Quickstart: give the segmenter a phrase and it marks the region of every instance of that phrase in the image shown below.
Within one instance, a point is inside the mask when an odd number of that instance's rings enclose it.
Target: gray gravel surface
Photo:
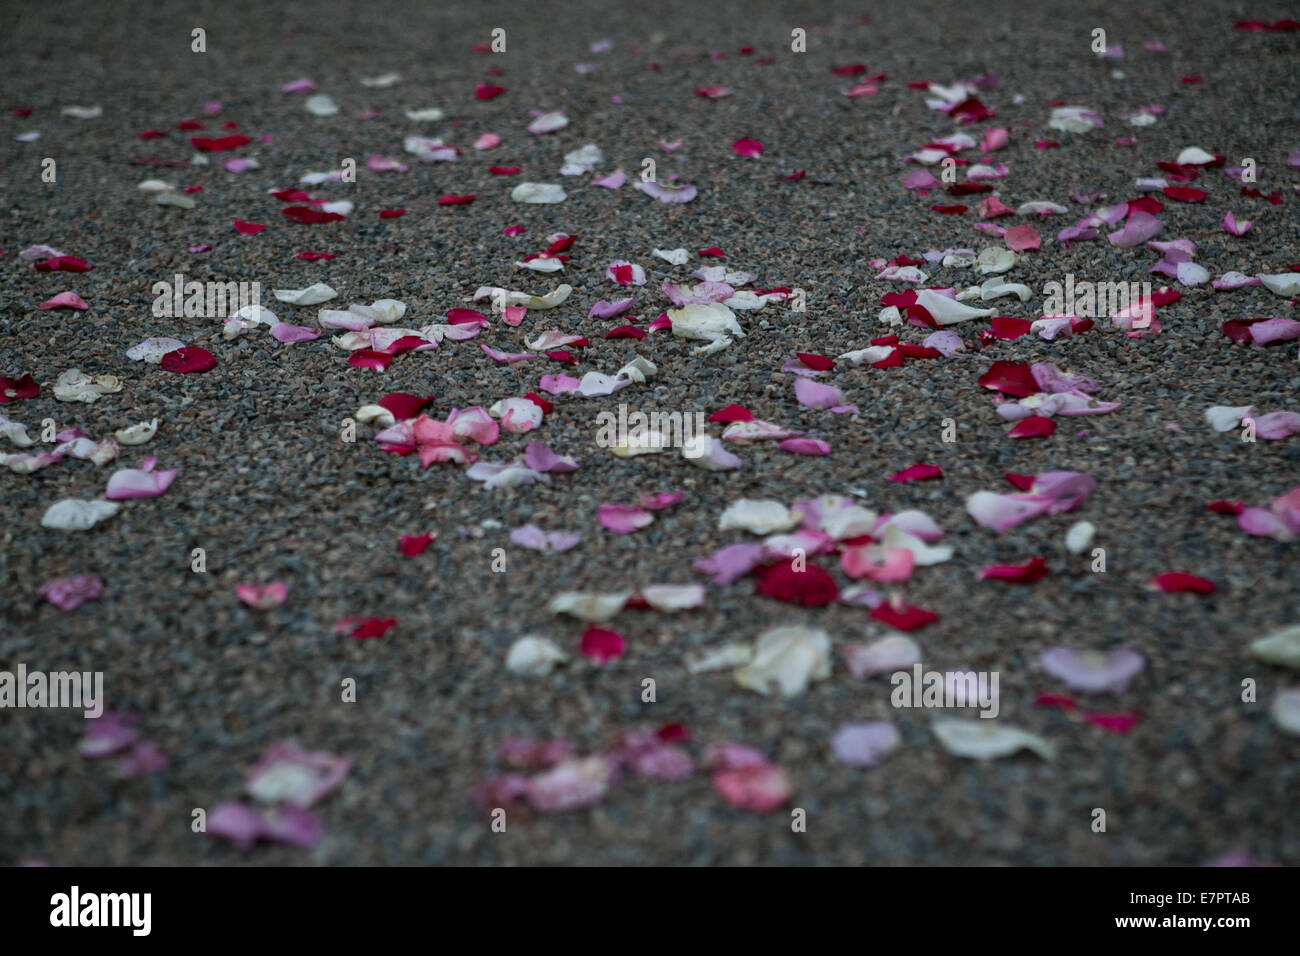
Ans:
[[[873,259],[990,243],[967,216],[940,216],[900,187],[903,156],[955,127],[906,83],[1001,76],[986,102],[1012,130],[1001,199],[1061,201],[1071,214],[1037,221],[1045,245],[1006,276],[1036,290],[1006,315],[1040,315],[1042,283],[1053,279],[1144,280],[1156,253],[1053,239],[1086,212],[1069,194],[1102,188],[1115,202],[1187,145],[1260,163],[1263,191],[1282,190],[1282,206],[1247,197],[1218,169],[1202,173],[1203,205],[1166,202],[1164,238],[1190,237],[1208,271],[1281,272],[1300,259],[1295,81],[1300,34],[1233,32],[1232,21],[1290,12],[1229,3],[875,4],[818,4],[532,4],[4,4],[0,133],[0,375],[34,374],[41,396],[2,408],[35,432],[45,417],[96,436],[158,417],[158,437],[139,450],[182,473],[163,497],[134,501],[89,533],[44,530],[39,520],[55,499],[101,496],[110,467],[65,460],[32,475],[0,474],[0,666],[104,671],[110,708],[134,712],[171,761],[166,772],[124,782],[75,752],[84,721],[70,710],[0,713],[0,860],[75,864],[1196,864],[1239,847],[1268,862],[1300,863],[1295,802],[1300,743],[1269,720],[1268,700],[1296,676],[1247,658],[1247,641],[1300,618],[1296,544],[1251,537],[1203,506],[1220,497],[1263,505],[1299,482],[1300,438],[1251,444],[1209,430],[1202,413],[1213,404],[1300,409],[1297,349],[1236,346],[1218,330],[1231,317],[1295,314],[1291,303],[1263,289],[1191,289],[1159,313],[1164,333],[1133,340],[1104,325],[1071,340],[1021,340],[887,371],[841,366],[828,376],[861,410],[842,417],[798,405],[783,365],[797,349],[835,356],[883,333]],[[710,591],[705,608],[674,615],[628,610],[615,621],[629,652],[602,670],[579,659],[544,680],[510,676],[502,662],[515,637],[541,633],[574,653],[583,625],[546,612],[553,592],[700,580],[691,562],[743,536],[716,531],[718,514],[737,497],[794,499],[856,488],[881,512],[922,508],[947,529],[956,559],[916,573],[904,593],[942,618],[916,634],[928,666],[999,671],[1003,719],[1051,739],[1057,759],[959,760],[937,745],[926,712],[893,710],[885,681],[855,682],[837,656],[832,677],[788,702],[739,689],[726,673],[688,675],[686,654],[785,622],[824,627],[838,644],[884,633],[860,607],[797,608],[755,595],[751,579]],[[546,291],[554,282],[512,266],[556,231],[575,233],[566,306],[529,314],[521,333],[558,326],[592,336],[577,368],[611,373],[638,353],[658,363],[658,377],[609,399],[562,396],[536,436],[506,436],[483,457],[507,461],[537,436],[584,465],[543,485],[487,493],[451,465],[431,466],[337,437],[342,420],[391,390],[435,395],[434,414],[535,390],[540,374],[575,370],[545,362],[500,368],[477,347],[521,348],[519,332],[495,325],[478,340],[399,357],[385,373],[353,368],[327,340],[283,347],[264,331],[227,343],[212,320],[153,318],[151,285],[170,278],[259,281],[265,290],[329,282],[345,303],[400,298],[423,325],[487,284]],[[693,754],[724,739],[756,746],[789,772],[808,832],[792,833],[789,816],[732,809],[701,772],[681,783],[625,779],[598,806],[490,830],[470,799],[506,736],[568,736],[582,751],[605,748],[617,732],[682,722]],[[807,314],[774,307],[741,316],[748,337],[710,358],[661,333],[639,342],[599,337],[619,321],[586,319],[591,303],[618,296],[602,272],[617,257],[644,265],[643,320],[665,308],[657,284],[689,274],[650,256],[650,249],[718,246],[760,286],[807,289]],[[287,738],[355,760],[344,788],[320,807],[325,835],[313,850],[263,845],[247,855],[190,831],[191,810],[236,798],[243,775],[269,743]],[[623,398],[644,408],[714,411],[732,402],[831,442],[833,455],[804,458],[764,444],[741,449],[742,471],[707,474],[668,454],[620,461],[593,445],[596,415]],[[1011,441],[976,379],[993,359],[1049,361],[1096,378],[1118,413],[1071,420],[1047,440]],[[1037,694],[1064,690],[1038,667],[1039,652],[1057,644],[1138,649],[1149,665],[1128,692],[1088,704],[1142,715],[1134,731],[1119,736],[1034,704]],[[962,503],[975,490],[1011,491],[1003,472],[1089,471],[1100,486],[1079,514],[1036,519],[999,537],[973,524]],[[409,160],[413,170],[314,189],[357,204],[345,223],[300,227],[265,192],[373,151]],[[698,200],[678,207],[556,176],[564,153],[590,141],[632,176],[646,156],[700,188]],[[189,117],[274,139],[245,149],[263,168],[235,176],[219,167],[129,166],[137,156],[191,157],[177,122]],[[843,722],[895,719],[903,747],[870,771],[840,765],[827,742]],[[598,504],[680,489],[686,500],[635,535],[611,536],[596,523]],[[177,376],[123,355],[149,335],[172,335],[217,355],[210,373]],[[54,401],[53,380],[69,367],[122,376],[126,388],[89,406]],[[66,613],[37,598],[44,581],[83,572],[104,578],[102,598]],[[584,532],[576,550],[549,556],[512,547],[506,532],[526,522]],[[1048,101],[1097,107],[1108,125],[1089,137],[1047,130]],[[190,211],[149,205],[135,187],[152,176],[205,186]],[[1028,588],[978,580],[983,566],[1045,556],[1054,573]],[[88,274],[38,273],[17,251],[44,242],[96,265]],[[424,164],[401,152],[403,135],[443,135],[467,152],[460,163]],[[1063,550],[1063,532],[1080,516],[1096,524],[1108,573]],[[857,61],[888,75],[875,98],[849,99],[829,67]],[[277,578],[290,586],[282,608],[253,612],[233,597],[235,583]],[[342,107],[337,117],[315,118],[279,86],[307,74]],[[1214,579],[1214,595],[1150,593],[1145,582],[1173,568]],[[508,199],[519,179],[565,183],[568,201],[525,207]],[[398,618],[382,640],[357,642],[333,633],[348,614]],[[566,109],[570,126],[547,137],[524,133],[531,109]],[[943,466],[942,480],[896,486],[884,477],[921,460]],[[1132,131],[1117,115],[1156,102],[1169,108],[1156,126]],[[86,298],[89,312],[38,311],[37,304],[66,288]],[[1087,47],[1098,25],[1127,50],[1124,60],[1098,60]],[[430,530],[440,537],[417,559],[397,553],[397,536]],[[432,104],[462,123],[411,124],[402,111]],[[1227,208],[1257,225],[1239,240],[1218,227]],[[506,54],[471,54],[497,26],[508,30]],[[760,160],[741,159],[729,145],[745,135],[766,143]],[[389,89],[363,88],[358,79],[393,70],[404,78]],[[314,325],[316,309],[272,306],[285,321]],[[966,285],[969,272],[932,268],[931,285]],[[504,136],[501,148],[478,155],[468,145],[488,130]],[[98,120],[60,116],[72,103],[104,106]],[[807,54],[789,52],[795,26],[811,27]],[[438,207],[442,193],[476,193],[472,206]],[[508,88],[490,103],[472,96],[484,79]],[[237,236],[233,219],[268,223],[261,236]],[[58,160],[57,184],[38,181],[43,156]],[[490,176],[491,162],[524,166],[522,177]],[[297,261],[304,248],[337,252],[332,262]],[[693,89],[729,85],[735,95],[706,101]],[[1260,703],[1240,702],[1245,677],[1258,680]],[[358,681],[358,703],[338,702],[345,677]],[[207,54],[189,52],[195,26],[207,29]],[[657,680],[658,702],[641,703],[642,678]],[[946,417],[959,423],[958,443],[939,440]],[[1107,833],[1089,829],[1095,807],[1108,810]],[[208,553],[206,574],[188,568],[194,547]],[[489,568],[496,547],[508,550],[508,573]],[[670,156],[655,140],[684,140]]]

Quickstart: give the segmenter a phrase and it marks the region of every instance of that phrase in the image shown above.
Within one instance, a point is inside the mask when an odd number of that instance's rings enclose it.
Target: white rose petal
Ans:
[[[755,534],[764,535],[791,530],[798,525],[802,519],[802,513],[790,509],[780,502],[771,500],[740,499],[728,507],[721,516],[719,522],[719,530],[723,531],[737,529],[747,530]]]
[[[988,246],[980,252],[975,261],[976,271],[982,274],[997,274],[1004,273],[1013,267],[1018,259],[1016,253],[1006,248],[995,246]]]
[[[1300,273],[1293,272],[1278,274],[1263,274],[1259,276],[1264,286],[1280,296],[1291,297],[1300,295]]]
[[[1067,532],[1065,540],[1066,548],[1073,554],[1079,554],[1086,550],[1092,541],[1096,531],[1095,526],[1089,521],[1079,521],[1070,527]]]
[[[312,115],[323,117],[335,115],[339,112],[339,108],[332,98],[325,94],[318,94],[308,97],[305,103],[305,107]]]
[[[686,585],[654,585],[643,588],[639,594],[653,609],[665,612],[669,612],[700,607],[705,603],[706,590],[703,584],[688,584]]]
[[[567,197],[563,187],[559,185],[527,182],[521,182],[511,192],[511,198],[518,202],[537,204],[551,204],[563,202]]]
[[[1215,161],[1216,157],[1197,147],[1187,147],[1178,154],[1176,161],[1179,165],[1204,165]]]
[[[1300,669],[1300,624],[1296,624],[1284,628],[1252,642],[1249,646],[1251,655],[1266,662],[1294,669]]]
[[[327,301],[336,297],[337,293],[334,289],[323,283],[316,283],[302,290],[285,289],[272,290],[277,300],[294,305],[310,306]]]
[[[956,756],[978,759],[992,759],[1011,755],[1022,749],[1028,749],[1046,759],[1052,759],[1055,752],[1051,744],[1039,736],[1009,725],[1001,725],[994,719],[965,719],[945,717],[937,717],[932,724],[932,729],[945,749]]]
[[[154,437],[158,427],[158,419],[155,418],[147,422],[142,422],[114,432],[114,437],[120,444],[131,446],[147,443]]]
[[[505,668],[512,673],[523,676],[543,677],[548,675],[554,670],[555,666],[566,662],[569,658],[555,643],[548,639],[531,636],[525,636],[515,641],[508,651]]]
[[[549,608],[552,613],[569,615],[589,623],[607,622],[617,615],[623,608],[632,592],[606,594],[585,592],[563,592],[551,600]]]
[[[99,522],[116,514],[120,507],[117,502],[101,500],[64,499],[50,506],[46,511],[41,521],[43,527],[62,530],[76,531],[89,529]]]
[[[689,261],[689,254],[685,248],[680,248],[672,250],[656,249],[652,250],[652,255],[677,266],[685,264]]]
[[[1276,723],[1284,730],[1292,734],[1300,735],[1300,688],[1294,688],[1278,692],[1271,707],[1270,711]]]
[[[92,403],[104,394],[120,392],[123,386],[120,379],[112,375],[102,375],[92,378],[76,369],[70,369],[60,374],[54,387],[54,396],[58,401]]]
[[[1221,433],[1232,430],[1240,425],[1243,419],[1251,415],[1254,406],[1229,407],[1225,406],[1215,406],[1206,410],[1205,417],[1215,432]]]
[[[831,671],[830,652],[831,640],[824,631],[798,626],[787,626],[766,631],[757,638],[752,660],[734,673],[735,680],[739,685],[767,695],[775,689],[784,697],[793,697],[803,693],[811,681],[829,678]]]

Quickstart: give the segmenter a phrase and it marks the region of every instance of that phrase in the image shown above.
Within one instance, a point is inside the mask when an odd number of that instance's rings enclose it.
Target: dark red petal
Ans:
[[[1048,573],[1049,569],[1045,560],[1040,557],[1034,557],[1022,565],[1002,565],[994,566],[984,569],[981,574],[981,579],[990,579],[1003,580],[1019,584],[1028,584],[1038,581]]]
[[[420,536],[402,535],[398,546],[402,554],[408,557],[418,556],[424,552],[432,541],[432,533],[426,533]]]
[[[390,365],[393,359],[392,354],[371,349],[361,349],[352,352],[348,360],[348,364],[358,367],[383,371]]]
[[[290,206],[282,209],[281,214],[292,221],[301,224],[318,224],[339,221],[345,218],[343,214],[326,212],[303,206]]]
[[[1026,334],[1030,331],[1032,323],[1030,320],[1011,317],[1000,316],[992,319],[991,328],[992,335],[998,339],[1013,340]]]
[[[899,483],[905,483],[915,481],[925,480],[942,476],[942,470],[938,465],[924,464],[916,464],[892,475],[887,478],[890,482]]]
[[[796,570],[792,561],[781,561],[776,563],[760,567],[755,570],[757,580],[756,589],[757,593],[789,603],[805,606],[823,606],[834,602],[838,597],[838,586],[830,573],[817,564],[805,564],[802,570]]]
[[[822,371],[827,371],[835,367],[834,361],[827,357],[813,353],[809,353],[797,352],[796,354],[802,364],[813,370]]]
[[[525,397],[534,404],[541,408],[545,414],[550,414],[554,408],[554,403],[530,391]]]
[[[754,415],[746,407],[736,404],[731,404],[711,415],[708,420],[712,422],[723,423],[754,421]]]
[[[241,135],[233,135],[219,138],[211,138],[195,137],[190,140],[191,144],[195,149],[206,152],[219,152],[238,148],[252,143],[249,137]]]
[[[1016,397],[1026,397],[1042,390],[1034,378],[1029,364],[1024,362],[997,361],[978,380],[978,385]]]
[[[367,618],[356,626],[350,633],[351,638],[359,640],[372,639],[381,637],[397,623],[395,618],[380,619],[376,618]]]
[[[884,369],[899,367],[904,364],[905,358],[903,351],[899,348],[894,348],[885,359],[872,363],[875,368]]]
[[[1052,435],[1056,431],[1057,425],[1054,419],[1041,416],[1033,415],[1020,420],[1008,433],[1008,437],[1015,438],[1046,437]]]
[[[870,617],[896,629],[904,631],[912,631],[938,620],[939,616],[935,613],[924,609],[908,605],[900,600],[893,603],[887,601],[880,604],[870,612]]]
[[[34,398],[39,394],[40,388],[30,373],[26,373],[20,377],[15,379],[0,376],[0,404],[6,404],[10,402],[22,399]]]
[[[1214,582],[1204,578],[1181,572],[1165,572],[1152,579],[1151,585],[1159,590],[1172,593],[1183,592],[1191,592],[1208,595],[1214,592],[1216,587]]]
[[[407,393],[397,392],[385,395],[377,404],[391,412],[397,421],[404,421],[415,417],[435,400],[433,396],[419,396]]]
[[[647,336],[646,331],[631,325],[623,325],[612,329],[606,333],[603,338],[610,339],[618,339],[623,338],[642,339]]]
[[[163,370],[178,373],[203,372],[215,367],[217,363],[212,353],[200,347],[183,347],[162,355],[160,366]]]
[[[622,656],[626,648],[626,641],[621,635],[612,630],[592,627],[583,632],[580,644],[580,652],[586,657],[599,665],[603,665]]]

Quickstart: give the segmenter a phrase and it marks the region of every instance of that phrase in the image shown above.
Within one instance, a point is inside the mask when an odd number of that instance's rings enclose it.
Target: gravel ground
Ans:
[[[1007,125],[1012,142],[996,155],[1012,175],[994,184],[1010,206],[1052,199],[1071,209],[1034,223],[1045,236],[1006,277],[1035,289],[1026,305],[1000,300],[999,315],[1040,316],[1042,283],[1072,274],[1097,281],[1150,279],[1156,253],[1103,240],[1064,246],[1053,238],[1087,212],[1070,193],[1104,189],[1112,202],[1132,196],[1132,180],[1194,144],[1236,162],[1252,156],[1281,205],[1241,195],[1219,169],[1203,172],[1201,205],[1166,202],[1162,238],[1198,243],[1197,260],[1213,275],[1285,271],[1300,259],[1299,174],[1285,159],[1300,146],[1297,33],[1242,33],[1237,19],[1276,19],[1291,11],[1235,4],[6,4],[0,165],[7,211],[0,220],[0,375],[32,373],[39,397],[3,407],[35,433],[45,417],[95,436],[157,416],[154,440],[103,468],[67,459],[33,474],[0,474],[0,666],[104,671],[108,706],[135,714],[169,760],[166,771],[123,781],[76,750],[85,722],[73,710],[0,713],[0,861],[56,864],[1196,864],[1238,848],[1268,862],[1300,864],[1299,748],[1268,716],[1271,696],[1296,677],[1245,654],[1248,640],[1297,620],[1297,545],[1246,534],[1204,506],[1217,498],[1263,505],[1297,484],[1300,438],[1249,443],[1213,432],[1203,412],[1213,404],[1300,409],[1296,343],[1266,349],[1229,342],[1223,321],[1246,316],[1293,316],[1292,303],[1258,286],[1217,293],[1206,284],[1159,311],[1163,334],[1134,338],[1100,324],[1053,343],[1031,337],[890,370],[839,365],[826,380],[861,410],[844,416],[799,405],[781,368],[798,350],[836,356],[888,331],[877,319],[880,295],[906,287],[875,279],[869,260],[997,241],[973,230],[979,200],[907,194],[903,156],[934,137]],[[830,677],[793,700],[740,689],[727,673],[688,674],[687,655],[786,622],[825,628],[837,645],[888,631],[858,606],[804,608],[757,596],[750,578],[710,592],[697,611],[626,611],[612,624],[629,651],[602,669],[576,655],[582,624],[547,611],[557,590],[627,588],[702,580],[691,564],[743,536],[717,530],[719,513],[741,496],[787,501],[863,490],[881,513],[916,508],[931,514],[957,549],[953,561],[918,571],[902,590],[941,619],[915,634],[928,666],[1001,674],[1001,719],[1050,739],[1055,760],[1027,754],[988,762],[945,753],[929,730],[930,713],[893,709],[885,678],[856,682],[837,655]],[[152,284],[180,272],[190,279],[259,281],[265,290],[328,282],[337,306],[387,297],[407,302],[417,326],[463,304],[480,285],[544,291],[566,280],[573,298],[515,330],[495,324],[474,341],[401,356],[384,373],[350,366],[327,339],[285,347],[264,331],[222,341],[219,322],[152,317]],[[583,752],[604,749],[619,731],[684,723],[688,749],[734,740],[763,752],[788,772],[807,832],[792,832],[789,815],[732,808],[701,771],[679,783],[628,777],[593,807],[515,822],[493,834],[471,799],[506,737],[567,737]],[[640,353],[659,365],[649,383],[608,398],[561,397],[537,434],[505,436],[484,458],[504,462],[537,436],[584,465],[548,483],[488,492],[451,466],[382,453],[360,426],[355,444],[339,441],[340,424],[390,390],[435,395],[432,414],[537,389],[538,376],[612,371]],[[747,336],[714,356],[693,355],[694,342],[601,339],[617,321],[585,318],[588,307],[619,292],[602,274],[613,258],[644,265],[649,279],[634,315],[651,319],[667,306],[657,287],[696,268],[695,250],[719,245],[756,286],[807,289],[808,307],[740,314]],[[353,760],[347,781],[317,808],[325,830],[313,849],[263,844],[249,854],[190,831],[191,811],[237,798],[244,775],[268,745],[285,738]],[[711,413],[731,403],[830,442],[825,458],[740,447],[739,472],[703,472],[673,454],[619,460],[594,445],[596,414],[618,403]],[[994,359],[1053,362],[1101,382],[1113,415],[1067,419],[1053,437],[1009,438],[977,378]],[[1037,662],[1054,645],[1134,648],[1148,658],[1145,672],[1123,694],[1088,698],[1088,707],[1141,714],[1124,735],[1034,704],[1064,690]],[[1078,514],[1038,518],[997,537],[965,511],[965,496],[983,489],[1011,492],[1003,473],[1075,469],[1096,476],[1099,488]],[[41,527],[43,511],[56,499],[101,497],[108,474],[146,454],[181,473],[166,495],[130,502],[89,533]],[[369,174],[312,190],[357,205],[344,223],[295,226],[268,195],[307,172],[379,152],[410,161],[410,173]],[[633,177],[646,156],[700,188],[684,205],[556,175],[567,151],[592,141]],[[131,158],[191,159],[178,122],[231,120],[252,137],[260,170],[129,166]],[[995,71],[1001,86],[981,96],[998,118],[955,128],[908,81],[950,83]],[[829,736],[844,722],[894,720],[902,747],[877,768],[846,767],[831,754]],[[477,347],[508,349],[548,327],[591,335],[575,369],[541,361],[500,367]],[[174,375],[123,353],[152,334],[211,349],[219,365],[204,374]],[[649,528],[621,537],[602,530],[595,508],[662,490],[686,493]],[[549,635],[576,659],[548,677],[528,680],[505,672],[505,651],[520,634]],[[51,387],[68,367],[122,376],[126,387],[89,405],[58,402]],[[43,582],[69,574],[99,574],[104,593],[75,611],[64,612],[37,597]],[[557,556],[515,548],[507,531],[527,522],[584,533],[578,548]],[[562,278],[514,268],[563,230],[580,236]],[[150,176],[205,186],[192,210],[150,205],[136,185]],[[1094,107],[1107,128],[1083,137],[1046,128],[1050,101]],[[1027,588],[979,580],[979,569],[1039,555],[1053,572]],[[402,152],[402,137],[444,135],[467,154],[458,163],[422,163]],[[18,251],[38,242],[84,258],[88,274],[36,272]],[[270,612],[245,608],[232,589],[242,581],[286,580],[289,600]],[[846,98],[831,66],[857,62],[886,75],[875,97]],[[1063,532],[1084,517],[1107,552],[1106,574],[1091,573]],[[524,206],[508,198],[517,181],[564,182],[570,198],[555,206]],[[1182,569],[1215,581],[1213,595],[1152,593],[1149,579]],[[318,119],[280,85],[307,75],[342,107]],[[356,642],[333,631],[346,615],[396,617],[383,638]],[[530,109],[565,109],[571,122],[551,135],[528,136]],[[884,477],[922,460],[942,466],[940,481],[894,484]],[[1131,129],[1117,114],[1163,103],[1168,111],[1150,128]],[[396,539],[435,529],[439,538],[421,557],[401,556]],[[1099,59],[1088,50],[1093,29],[1126,47],[1124,60]],[[452,122],[412,124],[403,109],[441,105]],[[37,305],[66,289],[92,307],[77,313]],[[283,321],[315,325],[316,309],[269,303]],[[507,53],[482,57],[469,51],[502,26]],[[931,267],[929,285],[971,283],[970,271]],[[1255,221],[1246,237],[1220,230],[1225,210]],[[651,258],[650,249],[686,246],[688,268]],[[474,83],[498,81],[508,92],[486,103],[473,98]],[[388,88],[364,88],[358,78],[395,71],[403,80]],[[503,144],[487,154],[468,148],[479,133],[498,132]],[[67,104],[103,105],[98,119],[59,115]],[[952,217],[929,210],[934,202],[967,201],[972,211]],[[809,27],[808,53],[790,53],[790,30]],[[740,137],[762,140],[758,159],[729,148]],[[58,160],[58,182],[40,183],[40,158]],[[439,207],[443,193],[476,194],[473,205]],[[207,29],[207,53],[190,52],[190,29]],[[232,220],[268,223],[256,236],[237,235]],[[1258,681],[1259,703],[1242,703],[1241,680]],[[359,700],[340,703],[340,681],[355,678]],[[519,177],[488,174],[488,163],[522,165]],[[337,252],[337,259],[304,263],[301,249]],[[657,703],[641,702],[641,679],[657,681]],[[942,443],[940,420],[958,423],[959,441]],[[726,98],[698,97],[696,87],[732,86]],[[206,573],[190,571],[190,550],[207,553]],[[1107,833],[1090,829],[1094,807],[1108,813]],[[493,573],[492,550],[506,548],[507,573]],[[972,345],[984,321],[955,329]],[[405,217],[380,221],[379,209],[405,207]],[[1161,40],[1167,53],[1146,53],[1142,41]]]

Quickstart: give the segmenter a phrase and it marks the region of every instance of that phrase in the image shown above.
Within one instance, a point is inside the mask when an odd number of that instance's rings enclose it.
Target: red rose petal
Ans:
[[[322,211],[304,206],[290,206],[281,209],[281,215],[294,222],[301,224],[318,224],[339,221],[345,218],[343,214]]]
[[[1150,585],[1158,590],[1170,593],[1191,592],[1207,595],[1215,591],[1215,583],[1205,578],[1181,572],[1165,572],[1152,579]]]
[[[381,637],[397,623],[395,618],[380,619],[376,618],[367,618],[362,621],[351,630],[349,637],[359,640],[373,639]]]
[[[399,208],[395,209],[389,209],[381,210],[378,217],[382,220],[397,218],[405,214],[406,210],[403,208]]]
[[[481,83],[476,85],[475,92],[476,98],[482,101],[487,101],[493,99],[506,91],[504,87],[492,84]]]
[[[17,400],[33,398],[39,394],[40,388],[38,384],[30,373],[26,373],[19,378],[15,379],[0,376],[0,404],[6,404]]]
[[[618,339],[623,338],[642,339],[647,336],[646,331],[631,325],[622,325],[607,332],[604,336],[605,339]]]
[[[388,352],[383,352],[370,349],[362,349],[352,352],[348,360],[348,364],[361,368],[365,368],[382,371],[388,368],[393,360],[393,355]]]
[[[1077,703],[1073,698],[1067,695],[1063,695],[1047,693],[1038,694],[1035,700],[1035,705],[1041,707],[1053,708],[1068,711],[1074,711],[1077,707]]]
[[[1027,362],[1019,362],[997,361],[978,380],[978,384],[983,387],[1021,398],[1040,392],[1041,388],[1033,376],[1031,368]]]
[[[1203,201],[1207,195],[1206,191],[1196,188],[1190,187],[1168,186],[1161,191],[1166,195],[1172,199],[1182,202],[1192,203]]]
[[[434,402],[434,396],[419,396],[407,393],[397,392],[385,395],[377,404],[391,412],[397,421],[404,421],[418,416],[423,410]]]
[[[1031,320],[1000,316],[992,319],[991,326],[991,332],[994,337],[1005,340],[1013,340],[1030,332],[1032,324]]]
[[[906,604],[899,599],[894,602],[883,602],[871,611],[870,617],[887,625],[906,632],[912,631],[938,620],[939,615],[933,612]]]
[[[183,347],[167,353],[162,356],[160,366],[163,370],[178,373],[203,372],[215,367],[217,363],[212,353],[200,347]]]
[[[263,224],[237,220],[234,223],[234,227],[239,234],[250,235],[258,234],[268,228]]]
[[[249,137],[241,135],[233,135],[224,137],[212,138],[195,137],[190,140],[191,145],[196,149],[205,152],[220,152],[235,149],[252,143]]]
[[[467,324],[476,324],[483,326],[489,324],[487,318],[480,312],[476,310],[462,307],[456,307],[448,310],[446,314],[450,324],[454,325]]]
[[[1015,438],[1046,437],[1054,434],[1057,425],[1054,419],[1036,415],[1032,415],[1021,420],[1008,432],[1008,437]]]
[[[873,367],[880,369],[885,369],[899,367],[904,364],[905,358],[903,351],[895,347],[885,359],[872,363]]]
[[[709,417],[709,422],[725,423],[754,421],[754,414],[743,406],[736,404],[731,404],[720,410]]]
[[[981,572],[981,579],[990,579],[1003,580],[1020,584],[1028,584],[1038,581],[1048,573],[1049,569],[1045,560],[1039,557],[1034,557],[1022,565],[999,565],[986,568]]]
[[[795,570],[792,561],[782,561],[761,567],[755,570],[757,581],[756,589],[757,593],[789,603],[805,606],[824,606],[838,599],[838,586],[831,574],[819,565],[807,563],[802,570]]]
[[[827,371],[835,367],[834,361],[824,356],[813,353],[809,353],[797,352],[796,355],[803,364],[811,369],[819,371]]]
[[[916,464],[887,477],[888,481],[896,483],[905,483],[942,477],[942,470],[938,465],[922,464]]]
[[[433,539],[432,532],[417,536],[402,535],[400,539],[399,548],[402,554],[408,557],[418,556],[425,551]]]
[[[1140,716],[1135,712],[1104,713],[1098,712],[1090,712],[1085,714],[1083,719],[1088,723],[1101,728],[1111,733],[1122,734],[1130,732],[1137,724]]]
[[[43,260],[34,264],[34,268],[38,271],[65,271],[79,273],[84,273],[94,268],[83,259],[73,256],[61,256]]]
[[[475,201],[476,195],[459,195],[449,194],[438,197],[437,203],[444,206],[449,205],[467,205]]]
[[[599,665],[603,665],[622,656],[626,648],[626,641],[621,635],[612,630],[592,627],[583,632],[580,644],[580,652],[590,660]]]

